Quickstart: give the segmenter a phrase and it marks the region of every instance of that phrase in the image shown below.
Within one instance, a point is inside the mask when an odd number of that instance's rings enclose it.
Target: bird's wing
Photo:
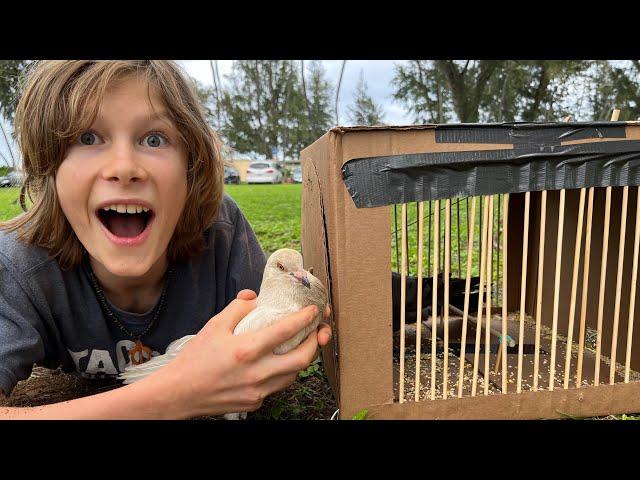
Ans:
[[[234,335],[236,335],[248,332],[256,331],[276,323],[288,314],[300,310],[294,306],[284,309],[279,309],[268,306],[258,306],[242,319],[236,326],[234,330]]]
[[[124,372],[119,375],[118,379],[124,380],[124,384],[129,384],[142,379],[158,370],[175,358],[180,351],[195,335],[187,335],[170,343],[165,352],[165,354],[152,357],[149,361],[138,365],[130,365],[126,367]]]

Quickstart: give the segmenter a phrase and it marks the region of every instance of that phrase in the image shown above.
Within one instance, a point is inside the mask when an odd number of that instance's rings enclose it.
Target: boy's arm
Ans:
[[[34,407],[0,407],[0,419],[38,419],[42,420],[49,419],[183,419],[192,416],[190,412],[172,398],[171,389],[162,385],[162,381],[140,382],[98,394],[77,399],[46,405]],[[0,398],[8,398],[1,393]]]
[[[83,398],[44,406],[23,408],[0,407],[0,419],[181,419],[209,415],[257,410],[267,396],[292,384],[296,379],[299,371],[307,368],[317,353],[318,346],[327,344],[331,334],[328,325],[322,325],[318,332],[313,331],[305,341],[295,349],[284,355],[274,355],[272,350],[310,324],[317,316],[317,307],[307,307],[262,330],[241,335],[233,335],[234,328],[255,306],[255,293],[244,290],[225,310],[213,317],[170,364],[138,382],[114,390]]]

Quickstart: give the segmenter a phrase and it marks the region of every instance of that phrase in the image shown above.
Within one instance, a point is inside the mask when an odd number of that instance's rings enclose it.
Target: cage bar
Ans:
[[[610,220],[611,204],[611,187],[606,187],[605,219],[604,221],[602,251],[602,258],[599,289],[597,334],[596,341],[596,359],[594,375],[594,385],[599,386],[601,354],[602,332],[603,323],[605,287],[607,266],[608,248]]]
[[[436,334],[438,322],[437,319],[437,301],[438,279],[439,244],[440,208],[440,203],[437,199],[434,206],[435,210],[434,227],[434,237],[439,240],[434,243],[434,257],[432,289],[432,320],[431,329],[432,333],[431,342],[431,398],[433,401],[436,397],[436,345],[437,339]]]
[[[621,215],[621,223],[619,241],[617,273],[615,296],[615,307],[613,329],[610,359],[610,384],[614,384],[616,368],[616,360],[618,336],[618,331],[620,312],[620,304],[622,292],[622,277],[624,266],[625,238],[626,234],[626,226],[628,202],[628,185],[623,188],[623,195]],[[633,297],[633,289],[631,294]]]
[[[461,339],[461,345],[459,369],[458,398],[462,397],[464,385],[463,384],[464,379],[467,327],[469,312],[469,304],[471,277],[473,258],[473,250],[476,209],[476,197],[472,197],[471,211],[470,220],[467,224],[468,241],[467,246],[467,265],[465,285],[465,292]]]
[[[563,387],[566,389],[569,387],[569,382],[571,367],[571,356],[576,303],[577,289],[582,239],[582,233],[584,212],[585,194],[585,188],[580,190],[579,206],[577,218],[576,237],[576,243],[574,255],[570,303],[569,323],[567,331],[567,338]]]
[[[401,300],[400,323],[401,327],[400,334],[400,349],[401,353],[400,360],[400,380],[399,393],[400,403],[404,403],[404,386],[405,364],[405,328],[406,306],[406,288],[407,266],[407,253],[406,249],[407,229],[407,208],[406,204],[402,204],[401,214],[402,232],[401,237],[402,241],[401,254]]]
[[[423,226],[424,206],[424,202],[419,202],[417,227],[418,229],[418,270],[417,274],[418,278],[417,288],[416,327],[416,355],[415,378],[415,387],[414,400],[419,401],[420,382],[421,350],[421,335],[422,313],[422,299],[423,257]]]
[[[476,324],[476,331],[473,366],[472,396],[476,396],[479,360],[483,307],[482,305],[484,293],[484,280],[486,269],[487,229],[488,231],[488,219],[489,209],[484,207],[482,222],[482,233],[481,238],[485,240],[481,242],[482,248],[480,262],[480,280],[478,298],[478,312]],[[489,200],[485,197],[480,200],[481,212],[483,209],[483,205]]]

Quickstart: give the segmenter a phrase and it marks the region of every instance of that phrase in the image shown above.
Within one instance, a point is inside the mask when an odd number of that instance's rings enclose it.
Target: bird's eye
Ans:
[[[90,146],[90,145],[94,145],[98,143],[100,143],[100,137],[98,137],[95,133],[91,132],[85,132],[79,135],[78,140],[77,140],[79,144]]]
[[[142,142],[145,146],[157,148],[158,147],[167,145],[167,139],[162,135],[155,133],[145,136]]]
[[[282,271],[285,271],[285,267],[279,262],[277,264],[278,269]]]

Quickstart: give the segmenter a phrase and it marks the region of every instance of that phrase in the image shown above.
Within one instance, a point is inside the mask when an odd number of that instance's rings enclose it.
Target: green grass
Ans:
[[[0,188],[0,221],[6,221],[16,216],[22,212],[18,200],[20,188],[15,187],[11,187],[9,188]]]
[[[302,184],[288,184],[274,185],[266,184],[264,185],[225,185],[225,190],[238,204],[240,208],[252,226],[261,244],[267,255],[280,248],[291,248],[301,251],[300,228]]]
[[[450,274],[459,277],[464,277],[466,273],[467,251],[469,231],[467,227],[467,216],[471,217],[472,203],[469,198],[467,212],[467,200],[461,199],[458,206],[457,200],[452,200],[450,210]],[[434,262],[435,228],[435,202],[424,202],[423,249],[423,275],[432,272]],[[417,226],[418,208],[416,203],[407,204],[407,262],[409,275],[417,275],[418,231]],[[398,270],[397,266],[401,263],[402,221],[401,206],[391,207],[392,269]],[[493,242],[494,246],[492,260],[494,276],[497,269],[501,268],[502,258],[498,261],[497,247],[502,248],[502,244],[498,242],[498,227],[501,231],[502,215],[502,205],[498,206],[498,196],[494,196]],[[472,250],[472,275],[478,275],[480,251],[480,200],[476,205],[476,210],[474,226],[474,240]],[[440,200],[440,224],[439,228],[440,246],[438,266],[439,272],[443,273],[443,268],[445,220],[445,202]],[[429,246],[432,252],[429,257]],[[400,248],[396,249],[396,241]]]

